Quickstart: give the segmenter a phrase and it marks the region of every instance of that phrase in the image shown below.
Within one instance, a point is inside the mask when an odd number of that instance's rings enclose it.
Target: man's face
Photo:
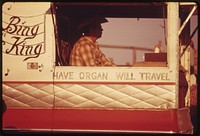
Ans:
[[[91,28],[91,30],[93,34],[93,36],[97,37],[95,38],[100,38],[102,36],[102,32],[103,30],[101,24],[98,24],[94,26]]]

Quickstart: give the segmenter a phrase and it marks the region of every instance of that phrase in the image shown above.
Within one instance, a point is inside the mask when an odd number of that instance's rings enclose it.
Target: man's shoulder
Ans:
[[[84,44],[88,42],[89,42],[87,38],[83,37],[79,38],[79,40],[75,43],[78,44]]]
[[[92,42],[90,41],[86,38],[85,37],[81,37],[76,43],[75,46],[81,46],[82,48],[82,46],[86,47],[86,46],[90,47],[94,44],[90,43]]]

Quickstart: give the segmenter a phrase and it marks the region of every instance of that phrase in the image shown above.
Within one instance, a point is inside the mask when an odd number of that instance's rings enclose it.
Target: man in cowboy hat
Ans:
[[[83,34],[78,41],[74,45],[70,55],[70,65],[73,66],[115,66],[115,64],[107,59],[100,49],[99,48],[96,41],[98,39],[102,36],[102,32],[103,30],[101,24],[101,23],[105,23],[109,21],[105,18],[101,17],[94,17],[87,20],[86,20],[79,25],[78,29],[82,31]]]

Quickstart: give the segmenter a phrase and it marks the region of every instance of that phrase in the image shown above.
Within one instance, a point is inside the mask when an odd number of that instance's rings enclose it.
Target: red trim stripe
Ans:
[[[65,130],[65,129],[77,131],[75,130],[103,130],[108,131],[112,130],[121,131],[156,131],[163,131],[180,132],[184,130],[188,130],[192,128],[187,118],[189,111],[188,109],[178,110],[180,109],[141,109],[135,110],[137,109],[128,110],[118,109],[120,110],[114,109],[9,109],[3,114],[3,129],[47,129],[61,129]]]

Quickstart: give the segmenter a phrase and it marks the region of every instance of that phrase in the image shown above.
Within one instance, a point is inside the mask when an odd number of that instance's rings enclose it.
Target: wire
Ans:
[[[60,56],[59,44],[58,39],[58,32],[56,24],[56,17],[54,17],[54,14],[56,16],[56,13],[55,8],[52,2],[51,4],[51,9],[53,22],[55,35],[56,46],[56,50],[57,54],[56,57],[58,57],[58,62],[62,67],[63,65],[62,60]]]
[[[163,4],[163,18],[164,30],[164,34],[165,44],[167,47],[167,41],[166,34],[166,30],[165,17],[165,13],[166,15],[164,6]]]
[[[52,129],[51,127],[53,133],[54,128],[54,124],[55,110],[55,96],[56,98],[55,91],[55,87],[54,83],[55,83],[54,79],[55,69],[55,65],[54,63],[53,69],[53,73],[52,77],[53,81],[53,94],[52,109],[51,117],[52,123],[51,121],[52,125],[51,123]],[[56,41],[56,47],[58,47],[58,38],[57,31],[55,23],[54,14],[55,14],[54,7],[52,6],[54,6],[52,2],[51,4],[51,8],[50,6],[52,14],[52,18],[54,29]],[[57,50],[58,56],[60,54],[59,51],[60,50]],[[60,57],[59,58],[60,60]]]

